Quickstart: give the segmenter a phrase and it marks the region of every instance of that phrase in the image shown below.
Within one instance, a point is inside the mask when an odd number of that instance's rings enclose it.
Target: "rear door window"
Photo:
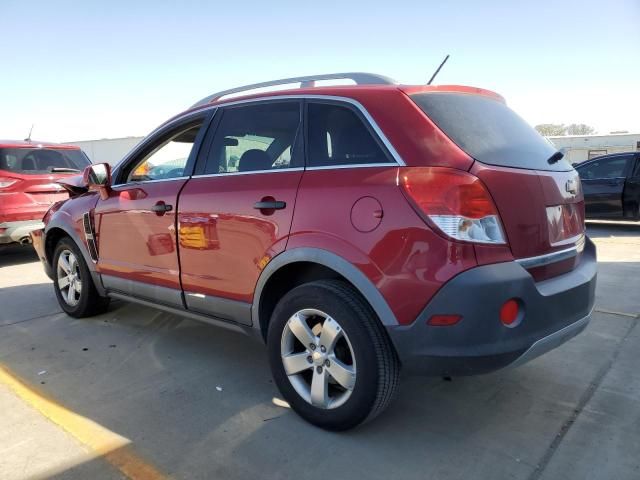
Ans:
[[[0,170],[23,174],[71,173],[81,171],[91,163],[81,150],[72,149],[66,150],[58,149],[36,148],[2,148],[0,151]]]
[[[557,171],[569,171],[573,167],[564,159],[551,164],[547,161],[557,150],[552,144],[539,134],[519,116],[499,100],[484,96],[471,94],[434,92],[415,94],[410,97],[446,135],[469,155],[480,162],[492,165],[527,169]]]
[[[392,162],[356,112],[345,106],[328,103],[309,103],[307,112],[308,126],[308,167],[374,164],[383,164]]]
[[[295,145],[300,124],[301,110],[300,101],[288,101],[284,102],[271,102],[249,105],[234,106],[225,108],[208,155],[204,174],[217,174],[285,169],[304,165],[301,157],[295,155]]]
[[[630,156],[622,156],[618,157],[608,158],[593,161],[588,164],[578,168],[578,172],[581,179],[585,180],[600,179],[610,179],[624,177],[629,163],[634,158]]]

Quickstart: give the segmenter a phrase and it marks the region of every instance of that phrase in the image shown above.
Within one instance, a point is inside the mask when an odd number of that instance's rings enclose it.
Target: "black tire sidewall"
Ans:
[[[319,283],[309,283],[293,289],[281,299],[273,313],[269,328],[267,341],[269,358],[273,377],[285,399],[296,412],[311,423],[330,430],[343,430],[354,427],[366,419],[374,406],[378,390],[379,374],[377,357],[371,336],[361,318],[362,312],[329,288]],[[296,312],[306,308],[312,308],[320,310],[336,320],[348,337],[354,352],[356,364],[356,382],[353,392],[345,404],[333,409],[321,409],[306,402],[295,390],[285,372],[281,357],[281,339],[284,328],[289,318]]]
[[[70,239],[65,238],[59,242],[55,249],[52,267],[55,293],[60,307],[68,314],[75,317],[81,317],[89,310],[90,292],[93,287],[92,278],[84,257],[75,243]],[[59,257],[64,250],[70,250],[75,256],[78,262],[81,277],[82,287],[78,304],[74,306],[69,305],[62,297],[58,284],[58,271],[57,266]]]

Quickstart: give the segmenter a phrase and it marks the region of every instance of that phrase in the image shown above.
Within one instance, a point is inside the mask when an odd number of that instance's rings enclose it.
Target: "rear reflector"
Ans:
[[[422,213],[440,230],[448,236],[455,239],[477,243],[502,244],[506,242],[498,212],[488,191],[480,179],[466,172],[449,168],[435,167],[417,167],[403,169],[400,176],[400,182],[404,190]]]
[[[517,320],[519,316],[519,302],[515,299],[510,299],[505,302],[502,306],[500,310],[500,319],[503,324],[507,326],[512,326]]]
[[[463,317],[459,315],[446,314],[444,315],[435,315],[431,316],[427,322],[428,325],[435,326],[451,326],[457,324]]]

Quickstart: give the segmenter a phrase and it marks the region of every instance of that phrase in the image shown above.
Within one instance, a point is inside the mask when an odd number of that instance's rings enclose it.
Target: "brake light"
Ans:
[[[501,244],[506,243],[499,215],[491,196],[480,179],[466,172],[449,168],[437,167],[427,167],[425,168],[411,168],[403,169],[400,174],[400,183],[404,190],[422,213],[439,229],[446,235],[454,239],[478,243]]]
[[[7,188],[16,183],[20,180],[18,179],[7,177],[0,177],[0,189],[2,189]]]

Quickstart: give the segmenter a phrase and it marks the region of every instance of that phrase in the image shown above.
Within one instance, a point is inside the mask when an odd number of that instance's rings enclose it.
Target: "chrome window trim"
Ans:
[[[302,167],[286,168],[246,171],[247,172],[226,172],[210,174],[193,175],[191,178],[195,179],[202,178],[217,177],[252,174],[277,173],[294,172],[308,170],[306,171],[323,170],[344,169],[363,168],[386,167],[398,167],[399,165],[395,163],[374,163],[370,164],[353,164],[343,165],[310,167],[306,168]]]
[[[347,103],[356,107],[365,118],[380,140],[384,145],[398,165],[403,166],[407,166],[402,158],[364,106],[358,101],[352,98],[348,97],[329,95],[299,94],[301,95],[277,95],[266,97],[224,101],[213,105],[218,108],[249,103],[258,103],[268,101],[280,101],[290,99],[295,99],[299,100],[303,99],[312,100],[326,100]],[[359,164],[353,164],[354,167]]]
[[[186,176],[182,176],[180,177],[176,177],[164,179],[146,180],[145,181],[131,182],[124,183],[111,185],[111,188],[115,189],[119,187],[135,186],[144,185],[151,183],[170,182],[168,181],[185,180],[192,177]]]
[[[363,168],[386,167],[398,167],[398,164],[394,163],[386,162],[388,163],[380,163],[358,164],[332,165],[322,166],[308,167],[305,169],[311,171],[316,170],[327,170],[340,169]]]
[[[584,248],[584,243],[562,250],[538,256],[519,259],[514,260],[519,264],[526,269],[544,266],[553,263],[572,258],[578,255]]]
[[[190,178],[194,179],[214,177],[232,176],[252,174],[275,173],[280,173],[301,171],[305,170],[304,167],[295,167],[293,168],[282,168],[261,170],[257,170],[238,172],[223,172],[219,173],[207,174],[194,175]]]

